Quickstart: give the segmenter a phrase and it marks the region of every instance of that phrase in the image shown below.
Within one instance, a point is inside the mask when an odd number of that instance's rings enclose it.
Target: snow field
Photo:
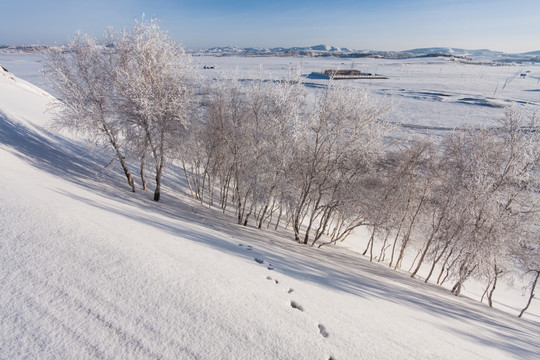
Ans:
[[[311,248],[291,242],[289,233],[240,227],[230,218],[216,210],[204,208],[174,191],[169,178],[162,203],[152,203],[150,193],[129,193],[117,172],[103,171],[101,161],[75,140],[51,133],[45,129],[50,114],[45,111],[48,98],[25,83],[12,81],[0,76],[0,199],[0,359],[68,359],[383,359],[535,359],[540,352],[539,324],[493,309],[464,297],[456,298],[442,288],[411,279],[405,273],[392,271],[382,264],[370,263],[353,251],[337,247]]]
[[[357,86],[369,89],[374,95],[384,97],[395,106],[388,116],[388,120],[405,125],[408,130],[416,133],[424,131],[430,134],[454,128],[463,124],[471,124],[475,126],[493,126],[498,118],[504,115],[504,106],[515,105],[532,112],[540,105],[538,94],[540,87],[540,64],[514,64],[506,66],[495,66],[484,64],[465,64],[453,61],[447,58],[426,58],[397,60],[361,58],[357,59],[322,58],[252,57],[216,57],[202,56],[195,59],[202,65],[215,65],[216,70],[201,70],[203,75],[213,77],[222,72],[237,72],[246,79],[261,75],[260,68],[277,77],[286,75],[289,70],[299,67],[304,75],[329,69],[357,69],[364,72],[381,74],[388,76],[389,80],[357,80],[347,82]],[[307,86],[315,87],[326,86],[328,80],[317,80],[306,78]],[[520,74],[527,74],[523,79]]]

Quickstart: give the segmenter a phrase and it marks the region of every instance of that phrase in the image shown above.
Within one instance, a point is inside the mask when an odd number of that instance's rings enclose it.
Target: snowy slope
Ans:
[[[179,191],[172,196],[172,182],[162,203],[153,203],[149,193],[131,194],[117,173],[102,168],[102,163],[78,141],[47,131],[50,114],[45,109],[52,98],[29,83],[3,71],[0,76],[0,303],[0,359],[337,359],[535,359],[540,352],[539,324],[492,309],[465,298],[455,298],[442,289],[424,284],[378,264],[371,264],[357,254],[341,248],[313,249],[293,243],[282,234],[235,226],[227,216],[191,203]]]

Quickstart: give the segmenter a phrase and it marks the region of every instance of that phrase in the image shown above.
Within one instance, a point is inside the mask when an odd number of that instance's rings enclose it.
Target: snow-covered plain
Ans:
[[[76,138],[56,133],[49,128],[50,113],[45,111],[52,97],[16,76],[20,68],[24,78],[47,89],[46,82],[39,77],[40,55],[0,54],[0,63],[15,74],[0,73],[0,359],[363,359],[536,359],[540,353],[540,328],[538,304],[534,303],[522,319],[465,297],[456,298],[443,288],[411,279],[406,273],[391,271],[384,264],[372,263],[348,248],[332,247],[316,249],[293,243],[289,233],[238,227],[229,216],[189,201],[171,168],[161,203],[154,203],[150,192],[129,193],[119,172],[103,167],[111,158],[92,151]],[[376,95],[387,96],[396,104],[389,119],[406,124],[405,131],[440,132],[463,123],[490,124],[505,111],[502,107],[484,105],[514,103],[531,111],[539,106],[540,66],[494,67],[458,64],[438,59],[397,61],[355,60],[355,67],[390,76],[390,80],[372,80],[358,85],[369,87]],[[301,64],[304,73],[337,67],[350,68],[353,60],[281,58],[204,58],[198,58],[201,65],[215,65],[218,70],[235,70],[256,77],[258,64],[276,75]],[[307,79],[311,87],[324,86],[324,81]],[[214,70],[200,70],[207,76],[215,76]],[[525,78],[513,75],[530,71]],[[517,309],[526,302],[510,304]]]
[[[387,75],[389,80],[356,80],[351,83],[369,89],[376,96],[386,97],[395,106],[388,118],[414,132],[425,132],[429,133],[448,130],[463,124],[471,124],[475,126],[493,126],[504,113],[504,107],[514,105],[529,111],[537,110],[540,105],[540,64],[511,64],[504,66],[463,63],[446,58],[388,59],[298,58],[262,57],[211,57],[203,56],[196,59],[203,65],[215,66],[216,70],[204,70],[203,74],[214,77],[216,72],[238,71],[241,76],[248,78],[260,75],[259,66],[270,74],[281,76],[287,74],[289,69],[300,68],[305,75],[330,69],[356,69],[369,73]],[[307,86],[318,87],[325,86],[328,80],[317,80],[306,77]]]

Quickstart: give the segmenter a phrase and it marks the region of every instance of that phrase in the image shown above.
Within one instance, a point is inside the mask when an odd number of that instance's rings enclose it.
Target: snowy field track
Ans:
[[[385,265],[370,262],[358,253],[343,247],[310,248],[293,242],[290,233],[239,227],[230,216],[191,201],[177,181],[181,174],[171,173],[165,180],[163,201],[153,203],[151,192],[130,193],[117,169],[104,168],[110,156],[92,151],[73,136],[56,133],[50,128],[50,113],[46,109],[54,97],[16,76],[16,68],[24,72],[27,80],[40,84],[38,55],[0,54],[0,63],[12,73],[0,73],[0,360],[33,359],[303,359],[307,360],[410,359],[538,359],[540,355],[540,323],[537,302],[522,319],[469,298],[452,296],[446,289],[409,278],[407,273],[389,270]],[[484,109],[489,116],[503,113],[502,107],[481,105],[523,101],[517,105],[528,109],[538,105],[538,83],[532,76],[540,76],[540,67],[532,67],[527,79],[516,78],[492,95],[519,67],[484,67],[435,61],[429,64],[364,60],[356,62],[362,70],[384,74],[396,79],[368,82],[374,93],[401,99],[391,116],[403,123],[403,111],[411,111],[410,127],[451,128],[459,124],[446,122],[448,109],[463,109],[479,126],[485,122]],[[305,73],[336,65],[343,60],[273,59],[264,59],[266,70],[286,72],[289,66],[302,64]],[[198,58],[201,63],[231,70],[256,71],[254,58]],[[457,80],[445,88],[435,80],[426,86],[406,75],[423,70],[429,74],[446,73]],[[443,106],[431,119],[420,112],[434,102]],[[486,81],[478,90],[463,72]]]

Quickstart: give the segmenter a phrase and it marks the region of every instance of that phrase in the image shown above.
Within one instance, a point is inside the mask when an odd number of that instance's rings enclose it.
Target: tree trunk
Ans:
[[[326,231],[327,233],[327,228],[333,213],[333,208],[331,207],[325,207],[323,214],[320,219],[319,224],[319,225],[316,230],[313,242],[312,241],[311,245],[314,246],[316,242],[320,240]]]
[[[488,279],[488,283],[482,295],[480,302],[483,303],[483,300],[484,298],[487,294],[488,293],[493,281],[492,279]]]
[[[413,268],[416,262],[416,261],[421,254],[422,252],[422,250],[419,250],[416,255],[409,269],[408,268],[408,273],[409,271],[410,273]],[[412,279],[413,278],[415,277],[411,275]]]
[[[303,187],[299,204],[298,205],[293,217],[293,228],[295,235],[295,241],[300,243],[301,241],[300,237],[301,217],[302,212],[307,202],[309,206],[308,197],[312,185],[312,181],[310,178],[307,185]]]
[[[270,207],[269,211],[268,209],[268,214],[265,219],[264,221],[268,223],[267,224],[266,228],[269,229],[271,224],[272,224],[274,214],[276,210],[277,210],[275,206],[276,201],[274,198]]]
[[[535,278],[531,287],[530,295],[527,303],[525,307],[523,308],[518,316],[518,317],[522,317],[522,316],[527,309],[528,309],[535,295],[534,292],[540,275],[540,271],[538,270],[537,269]]]
[[[394,241],[392,246],[391,259],[389,265],[390,268],[392,268],[397,244],[403,225],[405,222],[410,204],[411,201],[409,196],[405,210],[403,212],[403,216],[399,224]]]
[[[144,152],[141,157],[140,171],[140,175],[142,184],[142,190],[145,191],[147,190],[147,183],[145,178],[144,157]]]
[[[303,244],[308,244],[310,233],[314,222],[317,215],[317,211],[320,201],[322,197],[322,193],[321,193],[318,198],[314,206],[310,216],[307,228],[306,229]]]
[[[186,166],[184,160],[182,160],[182,166],[186,180],[186,182],[187,182],[191,197],[194,199],[195,199],[195,195],[193,190],[190,177],[187,171]]]
[[[161,182],[156,175],[156,185],[154,193],[154,197],[153,200],[155,201],[159,201],[160,199],[160,194]]]
[[[120,162],[125,175],[129,184],[131,188],[132,192],[135,192],[135,186],[133,177],[125,161],[125,159],[121,152],[115,137],[113,133],[109,128],[107,124],[102,120],[102,124],[105,132],[108,137],[109,141],[113,147]]]
[[[452,294],[453,292],[455,296],[460,296],[462,285],[462,280],[461,277],[453,287],[451,290]]]
[[[261,229],[264,221],[265,220],[265,216],[267,211],[269,207],[269,200],[265,205],[263,211],[262,209],[262,213],[260,215],[259,222],[257,227],[259,228],[257,229]]]
[[[493,284],[490,291],[489,291],[487,299],[488,299],[488,303],[490,307],[493,307],[493,294],[495,290],[497,283],[498,277],[503,271],[498,269],[496,265],[495,266],[494,268],[495,272],[495,276],[493,282]]]
[[[448,240],[445,244],[445,245],[441,252],[436,258],[433,262],[430,270],[424,282],[427,283],[433,273],[434,270],[436,265],[440,260],[444,254],[450,243]]]
[[[240,226],[242,224],[243,216],[243,209],[242,202],[238,193],[237,194],[237,222]]]
[[[424,250],[417,266],[413,273],[411,275],[412,278],[414,278],[419,270],[431,245],[432,244],[436,234],[438,233],[443,219],[444,218],[443,216],[439,216],[439,220],[436,227],[432,231],[430,236],[425,246]],[[431,276],[431,271],[430,274]]]
[[[384,261],[385,254],[386,250],[386,246],[389,235],[389,232],[387,231],[385,238],[382,245],[378,260],[378,262]]]
[[[396,270],[400,268],[402,263],[405,251],[406,248],[410,240],[411,233],[416,221],[416,219],[421,209],[425,199],[425,195],[426,189],[424,189],[424,192],[421,199],[420,200],[417,208],[411,220],[411,222],[407,230],[407,232],[403,238],[401,247],[400,252],[398,256],[398,260],[396,262],[395,268]]]
[[[370,246],[370,262],[374,261],[373,260],[373,252],[374,244],[375,232],[376,234],[375,227],[371,237]]]
[[[247,214],[244,219],[243,224],[243,226],[247,226],[248,224],[248,220],[251,214],[252,214],[253,208],[253,202],[250,206],[249,210]],[[247,201],[247,199],[246,197],[244,204],[244,206]]]
[[[373,240],[373,235],[375,231],[375,227],[374,226],[372,233],[365,249],[362,253],[363,256],[365,256],[370,248],[371,244]]]
[[[300,237],[300,223],[299,219],[295,216],[293,222],[293,227],[295,239],[295,241],[299,243],[301,242]]]
[[[450,259],[450,258],[454,251],[454,248],[452,248],[447,256],[444,261],[436,283],[440,285],[442,285],[442,282],[440,282],[445,269],[447,269],[447,272],[450,267],[450,266],[447,267],[448,262]]]
[[[463,283],[467,280],[472,273],[476,267],[476,265],[471,269],[470,270],[468,266],[469,258],[467,257],[462,263],[460,266],[459,273],[459,278],[457,282],[452,289],[451,292],[455,294],[455,296],[460,296],[460,295],[462,288]]]
[[[392,247],[390,263],[389,262],[389,267],[392,268],[394,259],[395,253],[396,248],[400,233],[401,229],[401,223],[396,233]]]
[[[133,178],[129,169],[125,161],[124,157],[119,154],[119,151],[117,151],[120,161],[122,167],[127,179],[129,185],[130,185],[132,192],[135,192],[135,186]]]
[[[411,275],[411,278],[414,278],[419,270],[422,264],[429,249],[433,239],[433,237],[431,237],[428,241],[422,253],[418,263],[414,271]]]
[[[159,201],[160,199],[161,181],[164,164],[164,160],[162,157],[160,163],[156,168],[156,185],[154,193],[154,201]]]
[[[278,229],[280,222],[282,216],[283,210],[282,206],[280,205],[279,209],[278,218],[276,222],[275,229],[276,230]]]
[[[225,213],[228,202],[229,193],[231,176],[230,171],[225,178],[221,187],[220,196],[220,205],[223,211],[223,213]]]
[[[215,192],[216,182],[216,178],[215,176],[211,177],[210,173],[206,173],[208,174],[208,178],[209,196],[209,207],[213,207],[214,203]]]

